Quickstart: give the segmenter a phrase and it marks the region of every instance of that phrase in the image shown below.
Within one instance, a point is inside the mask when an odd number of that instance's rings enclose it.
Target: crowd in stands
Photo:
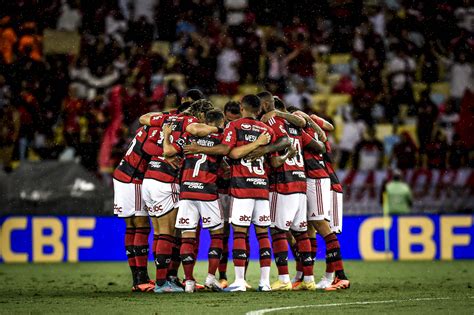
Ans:
[[[473,166],[473,142],[467,129],[473,123],[474,91],[474,5],[468,0],[405,1],[401,0],[359,1],[160,0],[127,0],[106,1],[50,0],[0,1],[0,148],[3,167],[9,172],[17,161],[29,159],[76,159],[89,169],[106,173],[112,169],[138,124],[137,119],[142,113],[176,107],[185,88],[200,88],[206,95],[237,99],[250,87],[267,90],[281,97],[286,103],[334,121],[338,132],[332,139],[338,156],[339,167],[369,170],[384,167],[412,168],[418,166],[443,169]],[[79,35],[78,47],[71,47],[71,52],[50,53],[52,33],[60,31]],[[344,101],[331,106],[331,95],[343,96]]]

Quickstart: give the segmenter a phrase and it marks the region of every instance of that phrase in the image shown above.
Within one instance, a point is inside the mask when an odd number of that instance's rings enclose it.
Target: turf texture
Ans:
[[[126,263],[32,264],[0,265],[0,313],[19,313],[40,314],[45,313],[120,314],[245,314],[251,311],[273,308],[286,307],[292,308],[273,312],[269,314],[310,314],[317,313],[340,314],[354,313],[365,314],[369,313],[468,314],[474,314],[474,261],[435,262],[371,262],[347,261],[344,266],[351,281],[351,289],[337,292],[268,292],[222,293],[200,292],[192,294],[174,294],[134,293],[130,292],[130,274]],[[258,285],[258,262],[251,262],[248,274],[249,283],[253,286]],[[197,280],[204,280],[207,267],[206,262],[199,262],[196,269]],[[322,273],[324,267],[322,262],[318,262],[314,270]],[[272,265],[272,280],[276,280],[276,268]],[[154,276],[153,264],[149,264],[150,277]],[[229,279],[233,278],[232,265],[229,264]]]

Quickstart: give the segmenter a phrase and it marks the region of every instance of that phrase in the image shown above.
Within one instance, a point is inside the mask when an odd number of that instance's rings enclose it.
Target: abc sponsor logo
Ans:
[[[293,221],[289,220],[291,221],[286,221],[285,225],[286,227],[290,227],[292,225]]]
[[[259,217],[259,222],[269,222],[270,220],[270,216],[264,215],[260,216]]]
[[[178,223],[181,224],[188,224],[190,223],[190,219],[188,218],[184,218],[182,217],[178,219]]]
[[[202,223],[205,224],[211,223],[211,217],[202,217]]]
[[[299,225],[300,228],[306,228],[307,226],[307,222],[306,221],[302,221]]]
[[[244,222],[250,222],[251,220],[251,216],[243,215],[239,217],[239,221]]]
[[[120,207],[116,204],[114,204],[114,212],[117,213],[122,213],[122,207]]]

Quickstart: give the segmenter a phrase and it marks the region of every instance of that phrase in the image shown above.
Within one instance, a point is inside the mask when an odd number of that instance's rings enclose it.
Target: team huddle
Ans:
[[[334,129],[330,123],[319,117],[286,107],[282,101],[268,92],[244,96],[240,102],[228,101],[223,112],[214,108],[211,102],[205,99],[199,90],[189,90],[181,105],[173,112],[148,113],[139,118],[141,124],[126,153],[114,172],[114,214],[126,220],[125,242],[126,252],[133,279],[132,291],[164,293],[169,292],[193,292],[200,289],[235,292],[247,290],[246,272],[250,257],[249,228],[253,224],[259,245],[260,278],[257,291],[315,290],[320,289],[331,291],[350,288],[350,283],[344,272],[339,243],[336,234],[342,232],[342,188],[331,165],[331,150],[326,133]],[[210,231],[211,242],[208,251],[208,274],[203,285],[198,284],[193,275],[198,250],[201,227]],[[326,273],[317,284],[314,279],[313,267],[317,249],[316,232],[324,239],[326,246]],[[150,218],[154,235],[152,248],[156,267],[156,280],[150,280],[147,269],[149,248]],[[235,281],[229,285],[226,274],[232,226],[232,255],[235,271]],[[293,252],[296,262],[296,275],[291,280],[288,265],[288,250]],[[278,271],[278,279],[270,285],[270,271],[272,252]],[[178,269],[181,263],[184,271],[184,282],[178,280]]]

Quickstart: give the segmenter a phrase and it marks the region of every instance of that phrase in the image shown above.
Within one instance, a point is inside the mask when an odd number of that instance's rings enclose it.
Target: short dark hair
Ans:
[[[236,101],[229,101],[225,104],[224,109],[224,113],[229,112],[235,115],[236,115],[240,114],[240,103]]]
[[[210,123],[219,121],[225,119],[224,114],[221,110],[215,109],[207,112],[205,117],[206,123]]]
[[[245,95],[242,99],[242,106],[247,110],[255,114],[260,114],[261,110],[261,102],[259,97],[255,95],[251,94],[247,95]]]
[[[203,92],[197,89],[190,89],[185,93],[185,97],[189,98],[193,101],[196,101],[201,99],[205,99]]]
[[[212,103],[209,100],[201,99],[191,103],[190,108],[190,112],[193,116],[197,117],[200,113],[204,113],[205,114],[209,111],[214,109],[214,107]]]
[[[265,98],[270,98],[274,96],[269,92],[267,91],[263,91],[257,94],[257,95],[260,99]]]
[[[177,113],[181,113],[189,109],[191,105],[191,102],[188,101],[183,103],[177,108]]]
[[[286,109],[286,107],[284,103],[279,97],[275,96],[274,99],[275,108],[278,110],[283,111],[287,110]]]

